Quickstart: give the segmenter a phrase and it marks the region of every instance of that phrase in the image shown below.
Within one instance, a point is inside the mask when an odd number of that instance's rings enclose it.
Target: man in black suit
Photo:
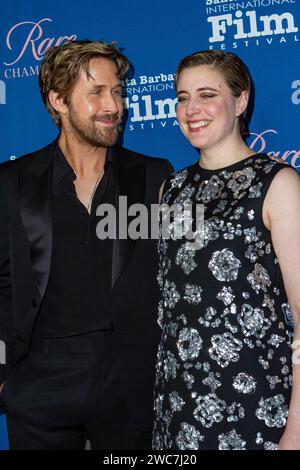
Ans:
[[[116,145],[123,109],[121,80],[128,69],[128,61],[114,45],[101,42],[76,41],[47,51],[40,73],[40,86],[44,103],[60,129],[59,138],[46,147],[15,161],[2,164],[0,168],[0,339],[6,343],[6,365],[0,365],[1,398],[7,417],[10,449],[83,449],[88,438],[93,449],[146,449],[151,447],[152,413],[152,391],[158,334],[156,325],[158,290],[156,282],[157,260],[156,239],[118,238],[118,229],[124,214],[116,222],[117,238],[100,239],[96,234],[97,222],[97,206],[108,203],[118,211],[120,196],[127,197],[128,207],[138,202],[149,208],[158,202],[159,187],[171,170],[170,164],[164,159],[146,157]]]

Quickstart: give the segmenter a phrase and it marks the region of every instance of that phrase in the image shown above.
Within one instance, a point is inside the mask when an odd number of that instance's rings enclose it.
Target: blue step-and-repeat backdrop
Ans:
[[[271,156],[282,158],[300,171],[300,0],[137,0],[108,2],[92,0],[81,2],[74,0],[30,0],[2,0],[0,7],[0,95],[1,143],[0,162],[17,158],[21,155],[46,145],[57,135],[57,130],[43,106],[38,90],[38,74],[43,55],[48,47],[61,44],[71,39],[103,39],[108,42],[116,40],[134,66],[134,75],[126,81],[127,95],[125,102],[127,119],[123,127],[123,145],[132,149],[149,155],[167,157],[177,170],[196,160],[198,156],[181,135],[176,118],[176,102],[174,82],[174,74],[179,60],[186,55],[201,49],[218,49],[235,52],[243,59],[251,71],[255,90],[255,103],[249,128],[248,142],[255,152],[266,151]],[[0,449],[8,448],[4,416],[0,416]]]

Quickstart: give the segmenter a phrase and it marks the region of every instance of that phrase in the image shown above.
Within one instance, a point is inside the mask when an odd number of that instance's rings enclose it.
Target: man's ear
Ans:
[[[249,94],[245,89],[237,99],[236,108],[236,116],[238,117],[243,114],[246,109],[247,109],[249,98]]]
[[[58,93],[51,90],[48,95],[48,98],[50,103],[55,110],[60,114],[66,114],[68,107],[65,102],[64,100]]]

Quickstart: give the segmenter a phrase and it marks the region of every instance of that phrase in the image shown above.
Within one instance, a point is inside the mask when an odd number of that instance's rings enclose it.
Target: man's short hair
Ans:
[[[61,119],[59,113],[54,109],[49,100],[49,93],[51,90],[57,93],[63,99],[66,104],[69,104],[71,94],[82,69],[89,75],[89,65],[91,60],[97,58],[104,58],[112,61],[116,65],[118,78],[123,79],[129,68],[129,64],[128,60],[119,50],[116,46],[116,41],[110,44],[100,41],[79,40],[66,43],[58,47],[49,48],[46,53],[40,70],[39,81],[40,89],[43,101],[50,114],[59,128],[61,127]]]

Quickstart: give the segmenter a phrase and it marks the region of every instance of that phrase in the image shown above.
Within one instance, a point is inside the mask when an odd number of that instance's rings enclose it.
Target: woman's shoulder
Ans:
[[[294,174],[298,176],[297,170],[287,162],[279,157],[274,156],[270,156],[264,152],[259,154],[255,154],[252,160],[251,165],[257,176],[261,178],[266,181],[271,180],[279,173]]]
[[[273,168],[293,168],[290,164],[281,158],[279,157],[270,155],[266,153],[259,153],[254,155],[253,164],[258,168],[263,168],[265,172],[268,172]]]

